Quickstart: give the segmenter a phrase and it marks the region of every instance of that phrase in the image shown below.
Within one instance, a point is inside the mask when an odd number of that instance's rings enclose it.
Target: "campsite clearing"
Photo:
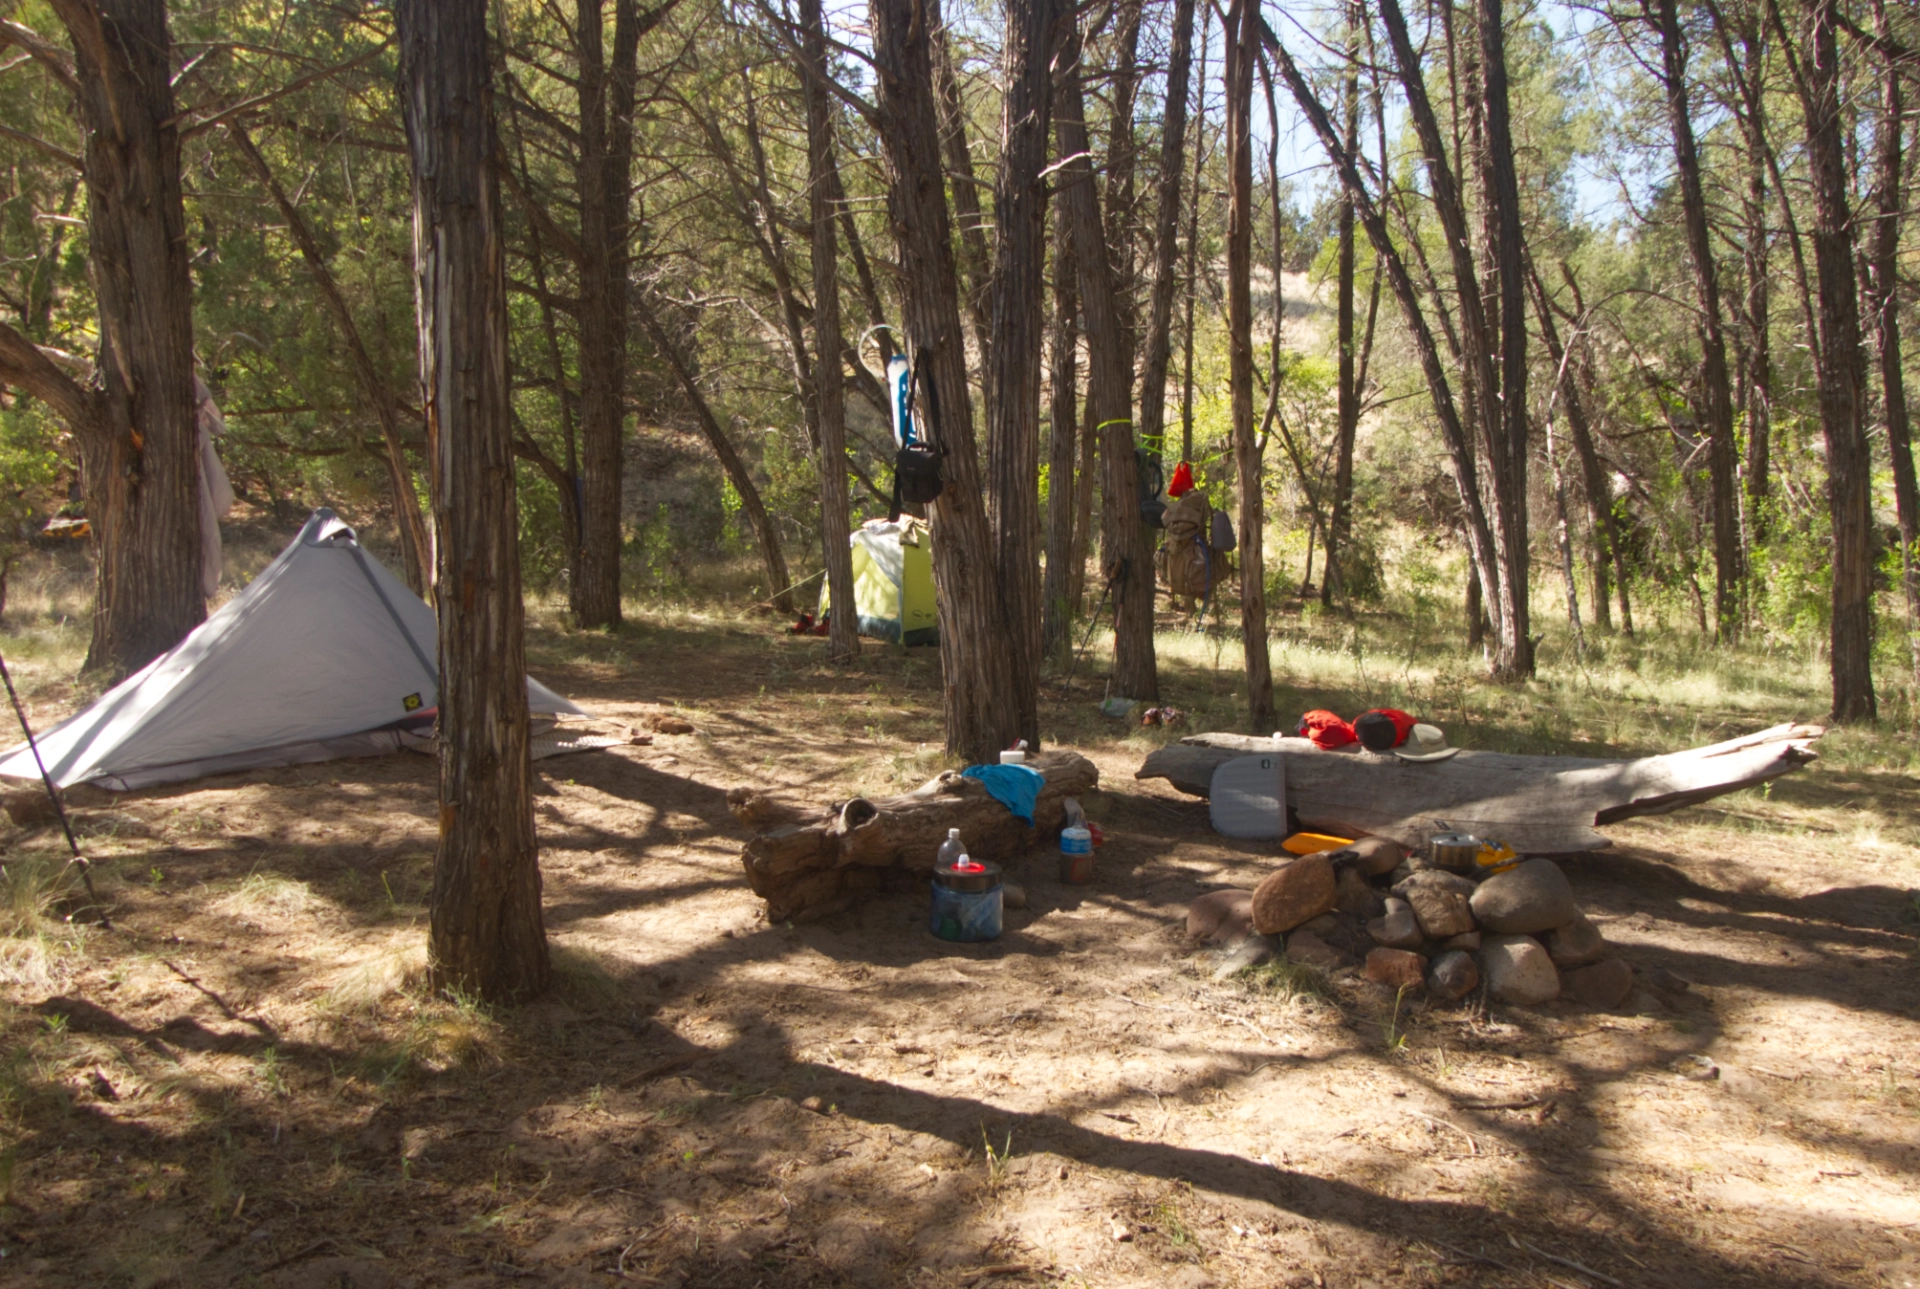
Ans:
[[[1046,849],[1010,865],[1031,896],[997,944],[953,945],[927,935],[923,895],[887,895],[811,926],[766,925],[742,876],[729,788],[791,785],[762,802],[767,813],[907,789],[940,769],[935,656],[870,648],[851,669],[825,665],[826,641],[773,634],[764,621],[676,617],[608,636],[534,632],[537,672],[596,713],[633,724],[672,708],[695,732],[536,765],[547,920],[564,984],[554,999],[495,1013],[426,998],[417,987],[435,816],[433,761],[413,754],[248,772],[117,796],[83,788],[74,799],[116,914],[114,932],[16,919],[0,947],[0,1282],[23,1285],[984,1285],[1903,1285],[1920,1282],[1920,1082],[1914,906],[1920,863],[1912,778],[1841,732],[1805,773],[1677,816],[1610,827],[1618,848],[1567,862],[1580,902],[1640,972],[1641,986],[1617,1015],[1573,1008],[1424,1010],[1372,987],[1282,968],[1219,983],[1181,936],[1184,906],[1204,889],[1257,882],[1271,848],[1212,835],[1205,803],[1130,777],[1146,751],[1178,735],[1100,721],[1085,687],[1044,716],[1099,766],[1105,789],[1087,803],[1109,834],[1093,887],[1061,887]],[[1540,753],[1539,687],[1503,699],[1475,691],[1472,722],[1437,712],[1460,742]],[[1200,722],[1229,728],[1234,674],[1212,672],[1203,646],[1168,656],[1169,686]],[[1419,696],[1348,691],[1337,653],[1280,655],[1322,683],[1282,693],[1282,705],[1352,707]],[[1717,699],[1693,704],[1680,746],[1810,713],[1787,702],[1756,713]],[[58,858],[55,833],[14,829],[5,838],[9,876]],[[1631,756],[1659,748],[1628,738],[1556,749]]]

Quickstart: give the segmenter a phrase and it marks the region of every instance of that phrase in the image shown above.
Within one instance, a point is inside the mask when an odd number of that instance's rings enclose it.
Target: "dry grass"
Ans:
[[[1388,1282],[1507,1285],[1584,1278],[1513,1247],[1506,1234],[1633,1283],[1642,1263],[1699,1284],[1901,1284],[1886,1232],[1909,1191],[1918,1099],[1910,984],[1920,925],[1912,747],[1888,729],[1831,734],[1811,772],[1677,817],[1619,828],[1620,850],[1575,872],[1581,892],[1625,954],[1696,981],[1693,992],[1603,1018],[1572,1010],[1431,1012],[1344,980],[1276,965],[1215,985],[1177,934],[1183,904],[1202,888],[1255,881],[1271,857],[1207,835],[1203,811],[1129,775],[1146,749],[1193,729],[1245,727],[1237,639],[1164,629],[1163,698],[1193,713],[1186,730],[1129,727],[1100,716],[1101,638],[1070,691],[1049,681],[1042,734],[1088,751],[1103,771],[1098,806],[1112,839],[1093,888],[1056,887],[1046,854],[1022,860],[1033,904],[993,947],[931,942],[918,893],[892,894],[819,926],[767,927],[742,885],[726,788],[751,785],[809,805],[912,787],[945,767],[934,654],[870,647],[849,667],[740,607],[638,597],[619,632],[573,632],[550,601],[531,606],[531,670],[619,720],[674,707],[698,732],[536,768],[543,874],[557,989],[535,1004],[490,1009],[425,991],[424,929],[436,825],[432,764],[408,757],[266,772],[78,803],[117,924],[111,935],[65,924],[59,892],[0,903],[0,955],[34,951],[37,974],[0,979],[0,1250],[39,1285],[575,1278],[798,1287],[855,1280],[954,1289],[1011,1264],[1050,1284]],[[1439,720],[1456,743],[1518,750],[1641,753],[1818,713],[1825,683],[1816,660],[1751,648],[1715,655],[1685,639],[1604,642],[1578,663],[1550,646],[1537,682],[1496,688],[1446,638],[1447,614],[1405,596],[1356,620],[1277,612],[1273,645],[1280,712],[1397,703]],[[57,669],[77,661],[82,632],[35,617],[24,657],[38,720],[85,698]],[[48,832],[0,834],[9,878],[49,893],[61,859]],[[1695,1054],[1724,1065],[1711,1084],[1674,1073]],[[1434,1257],[1432,1239],[1521,1269]]]

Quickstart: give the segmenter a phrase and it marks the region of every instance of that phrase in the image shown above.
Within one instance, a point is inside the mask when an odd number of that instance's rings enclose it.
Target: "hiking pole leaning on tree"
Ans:
[[[90,863],[81,853],[61,798],[44,764],[25,712],[5,664],[4,657],[0,655],[0,681],[4,681],[5,688],[69,846],[71,854],[70,864],[78,867],[89,897],[98,913],[101,926],[111,931],[111,923],[104,904],[100,900],[91,880]]]

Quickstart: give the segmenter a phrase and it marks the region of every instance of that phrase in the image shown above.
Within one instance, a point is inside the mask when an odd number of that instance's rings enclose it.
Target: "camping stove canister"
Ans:
[[[982,942],[999,938],[1003,925],[1003,888],[1001,866],[990,862],[980,863],[936,865],[931,887],[930,931],[938,938],[958,942]]]

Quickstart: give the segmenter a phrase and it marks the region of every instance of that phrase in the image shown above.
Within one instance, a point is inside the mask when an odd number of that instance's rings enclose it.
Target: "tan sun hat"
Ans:
[[[1415,724],[1402,747],[1393,749],[1394,755],[1408,761],[1419,762],[1435,761],[1452,757],[1460,750],[1447,745],[1443,731],[1437,727],[1426,724]]]

